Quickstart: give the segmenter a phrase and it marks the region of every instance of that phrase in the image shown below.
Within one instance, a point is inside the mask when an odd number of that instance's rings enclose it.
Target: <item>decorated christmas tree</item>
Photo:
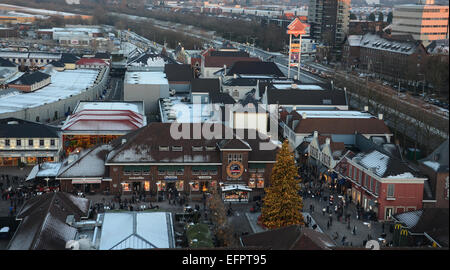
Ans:
[[[264,226],[270,229],[274,229],[297,224],[302,226],[304,223],[302,212],[303,206],[302,198],[299,194],[300,186],[299,187],[298,173],[293,153],[291,151],[287,140],[285,140],[280,151],[277,155],[277,159],[272,171],[270,183],[270,187],[265,189],[266,194],[263,203],[261,214],[261,221]]]

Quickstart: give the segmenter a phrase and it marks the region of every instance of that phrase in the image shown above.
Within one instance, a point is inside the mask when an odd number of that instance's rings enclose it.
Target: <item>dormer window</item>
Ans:
[[[173,146],[172,149],[172,151],[181,151],[184,149],[180,146]]]
[[[202,151],[203,149],[203,147],[201,146],[193,146],[192,149],[192,151],[199,152],[197,151]]]
[[[169,151],[169,147],[167,146],[159,146],[159,151]]]

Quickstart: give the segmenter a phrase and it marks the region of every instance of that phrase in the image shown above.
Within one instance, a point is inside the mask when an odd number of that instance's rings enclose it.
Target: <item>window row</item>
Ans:
[[[26,142],[27,141],[28,141],[28,146],[34,146],[34,140],[32,139],[26,140],[22,140],[18,139],[19,140],[15,140],[16,146],[22,146],[22,141]],[[4,142],[5,142],[5,146],[11,146],[11,144],[12,140],[8,139],[5,139]],[[39,146],[43,147],[45,144],[45,140],[41,139],[40,141],[39,139]],[[50,140],[50,145],[53,146],[55,146],[55,140],[53,139]]]

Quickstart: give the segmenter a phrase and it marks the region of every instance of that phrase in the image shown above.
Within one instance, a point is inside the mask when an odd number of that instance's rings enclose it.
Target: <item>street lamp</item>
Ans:
[[[51,178],[47,177],[43,179],[46,180],[47,184],[47,187],[49,187],[48,182],[50,179]]]

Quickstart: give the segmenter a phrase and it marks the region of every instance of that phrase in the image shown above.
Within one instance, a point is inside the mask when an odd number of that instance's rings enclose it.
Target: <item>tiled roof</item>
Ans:
[[[247,61],[260,62],[260,59],[255,57],[226,57],[214,56],[210,56],[206,55],[204,63],[205,67],[214,67],[223,68],[225,64],[229,69],[235,62],[242,61]]]
[[[267,98],[268,104],[291,105],[306,105],[333,106],[331,105],[339,106],[343,106],[347,105],[346,95],[344,91],[334,90],[319,90],[321,91],[313,90],[307,90],[285,89],[281,90],[273,89],[268,89],[266,94]]]
[[[233,76],[234,74],[241,75],[262,75],[276,77],[285,77],[284,73],[282,72],[274,62],[260,62],[240,61],[236,61],[233,65],[227,72],[227,76]]]
[[[188,64],[166,64],[164,68],[164,71],[166,74],[168,81],[192,81],[194,78],[193,71],[190,65]]]
[[[310,134],[317,130],[321,134],[325,135],[332,134],[353,134],[357,133],[366,134],[392,134],[392,133],[383,121],[376,118],[365,119],[339,118],[308,118],[304,119],[300,119],[298,124],[295,128],[295,132],[301,134]]]
[[[0,120],[0,137],[5,138],[59,138],[58,133],[58,129],[54,127],[45,124],[37,123],[20,119],[14,118],[5,118]]]

